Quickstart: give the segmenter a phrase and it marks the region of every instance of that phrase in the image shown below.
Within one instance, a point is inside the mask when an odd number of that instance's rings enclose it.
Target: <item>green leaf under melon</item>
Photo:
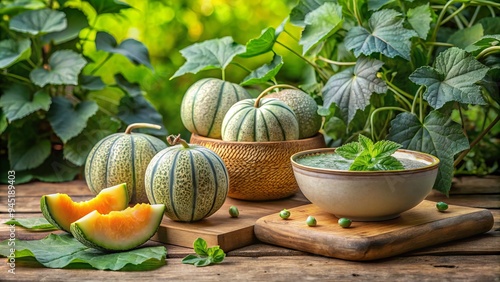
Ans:
[[[0,41],[0,69],[8,67],[20,61],[25,60],[29,58],[31,54],[31,44],[29,39],[21,39],[17,41],[11,39],[8,39]]]
[[[277,38],[276,31],[274,28],[270,27],[261,32],[261,35],[257,38],[252,39],[247,42],[246,47],[246,51],[238,56],[245,57],[251,57],[266,53],[271,51]]]
[[[8,221],[4,223],[8,225],[12,224],[23,227],[27,229],[34,230],[46,231],[51,230],[57,230],[58,228],[48,222],[45,218],[41,217],[39,218],[24,218],[14,219],[8,220]]]
[[[25,126],[17,130],[10,131],[8,142],[8,151],[10,163],[10,169],[18,171],[34,168],[42,164],[49,156],[51,152],[51,141],[47,138],[40,138],[34,130],[34,129],[28,126]]]
[[[408,21],[412,27],[417,33],[420,38],[425,39],[427,38],[428,33],[430,29],[430,25],[432,21],[431,9],[428,2],[427,4],[412,8],[408,10],[407,15]]]
[[[270,63],[262,66],[253,71],[247,76],[243,80],[240,85],[249,85],[265,83],[275,77],[280,70],[284,63],[281,56],[275,55]]]
[[[245,46],[235,43],[232,37],[227,36],[222,38],[209,40],[200,43],[196,43],[185,48],[180,51],[183,57],[186,58],[186,62],[181,66],[171,78],[171,79],[182,75],[186,73],[196,73],[202,70],[215,69],[219,68],[221,69],[225,69],[235,56],[245,52]]]
[[[411,43],[410,38],[417,36],[416,32],[403,27],[404,20],[400,18],[401,14],[395,10],[385,9],[373,13],[369,20],[369,30],[359,25],[350,29],[345,38],[345,45],[348,50],[353,50],[357,58],[362,54],[368,56],[374,53],[380,53],[391,58],[398,56],[410,61],[410,51]]]
[[[97,32],[95,42],[96,46],[96,50],[102,50],[110,53],[123,55],[136,65],[142,64],[151,69],[153,68],[150,62],[149,54],[148,50],[144,44],[134,39],[126,39],[119,44],[117,43],[115,39],[111,34],[105,32]]]
[[[34,259],[44,266],[50,268],[93,268],[103,270],[151,270],[165,265],[165,261],[167,252],[165,247],[161,246],[150,247],[146,247],[124,252],[106,253],[87,247],[82,244],[69,234],[65,234],[59,235],[51,234],[40,240],[16,240],[16,262],[27,261]],[[0,243],[0,255],[7,257],[11,249],[7,246],[9,240],[5,240]]]
[[[327,38],[341,28],[343,23],[342,8],[339,4],[333,3],[325,3],[307,14],[304,19],[305,27],[299,42],[303,47],[303,54],[307,53],[309,50],[319,42]]]
[[[18,84],[13,84],[10,88],[6,89],[4,93],[0,98],[0,106],[10,122],[20,119],[36,111],[41,110],[48,111],[51,103],[50,95],[42,89],[37,91],[33,96],[29,88],[24,85]]]
[[[92,101],[87,101],[81,102],[74,106],[69,100],[63,97],[52,97],[52,104],[48,112],[47,117],[55,133],[65,143],[72,138],[80,134],[87,125],[87,120],[97,112],[98,106],[96,102]]]
[[[474,58],[465,51],[455,47],[453,47],[439,54],[435,62],[434,67],[424,66],[417,69],[410,75],[409,79],[419,85],[425,85],[427,88],[423,95],[424,99],[435,109],[443,107],[447,102],[454,101],[466,104],[484,105],[486,103],[481,94],[481,89],[476,83],[484,78],[489,69]]]
[[[451,184],[453,173],[453,161],[454,155],[469,148],[469,144],[468,139],[464,135],[461,126],[444,115],[437,111],[432,111],[425,119],[422,124],[416,115],[409,113],[402,113],[398,115],[392,120],[388,138],[389,139],[401,144],[404,148],[424,152],[434,155],[440,159],[440,163],[438,177],[434,186],[435,189],[443,193],[448,194]]]
[[[365,57],[360,57],[357,62],[355,67],[349,68],[332,76],[328,81],[322,91],[324,103],[323,106],[329,108],[332,103],[335,103],[341,111],[343,118],[349,123],[353,120],[357,110],[364,110],[369,103],[372,93],[385,93],[387,89],[386,83],[375,75],[383,64],[383,62]]]
[[[42,41],[46,43],[54,42],[56,45],[67,42],[76,38],[78,38],[81,30],[88,27],[89,25],[87,17],[83,12],[77,9],[67,8],[60,10],[66,15],[67,23],[67,27],[63,30],[46,34],[42,37]]]
[[[78,76],[80,72],[87,63],[85,59],[79,54],[70,50],[61,50],[53,53],[48,60],[49,69],[40,68],[33,69],[30,74],[30,77],[34,84],[42,87],[48,84],[59,85],[78,85]]]
[[[32,35],[47,34],[45,33],[55,32],[63,30],[67,27],[66,15],[62,12],[46,8],[39,10],[27,11],[17,15],[12,18],[9,23],[9,29],[17,31],[23,33],[28,33]]]
[[[130,5],[122,1],[114,0],[84,0],[87,2],[93,7],[97,14],[114,13],[118,13],[123,9],[133,8]]]

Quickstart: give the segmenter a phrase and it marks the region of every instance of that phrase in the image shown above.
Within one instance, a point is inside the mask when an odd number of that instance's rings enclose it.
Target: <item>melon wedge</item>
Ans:
[[[75,221],[95,210],[99,211],[101,213],[106,214],[112,211],[122,210],[128,207],[129,200],[128,191],[125,183],[121,184],[104,189],[94,198],[90,200],[82,202],[75,202],[66,194],[59,193],[42,196],[40,202],[41,210],[45,218],[52,224],[58,228],[68,232],[70,232],[70,225]]]
[[[121,211],[114,211],[104,215],[95,210],[71,224],[70,230],[74,237],[83,244],[89,247],[108,252],[121,251],[129,250],[138,247],[150,239],[156,232],[161,222],[165,209],[165,205],[161,204],[156,204],[152,205],[143,203],[134,206]]]

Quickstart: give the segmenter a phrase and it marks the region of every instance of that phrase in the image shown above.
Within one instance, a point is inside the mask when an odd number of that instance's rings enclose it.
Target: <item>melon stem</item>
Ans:
[[[255,101],[254,106],[255,108],[259,108],[260,104],[260,100],[265,96],[272,90],[276,88],[282,88],[299,90],[298,88],[291,85],[285,84],[277,84],[272,86],[271,86],[266,89],[260,93],[260,94]]]
[[[161,129],[161,126],[155,124],[145,123],[133,123],[128,126],[125,131],[125,134],[131,134],[133,129],[140,128],[144,128]]]
[[[166,138],[168,143],[169,144],[173,146],[174,145],[181,144],[185,149],[190,148],[189,144],[183,139],[182,139],[180,134],[176,135],[170,135]]]

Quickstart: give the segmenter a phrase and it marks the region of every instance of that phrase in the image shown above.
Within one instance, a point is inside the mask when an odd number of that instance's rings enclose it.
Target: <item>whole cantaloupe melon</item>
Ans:
[[[296,115],[299,125],[299,139],[311,137],[317,134],[321,127],[322,121],[322,117],[317,112],[318,106],[315,100],[309,94],[297,89],[285,89],[278,92],[267,95],[266,98],[276,98],[282,101],[292,109]]]
[[[205,78],[196,82],[188,89],[183,98],[180,111],[182,123],[191,132],[202,136],[219,139],[221,138],[221,126],[224,116],[232,105],[241,100],[251,98],[247,91],[240,85],[214,78]]]
[[[198,221],[215,213],[223,204],[228,193],[229,181],[227,169],[221,158],[211,150],[203,146],[188,144],[178,136],[169,136],[167,140],[171,146],[159,152],[151,161],[146,170],[145,179],[146,193],[151,204],[166,204],[165,215],[174,221],[189,222]]]
[[[96,144],[88,155],[85,166],[85,177],[88,187],[94,194],[98,194],[103,188],[122,183],[126,183],[128,188],[130,203],[149,203],[144,188],[144,173],[148,164],[155,154],[166,147],[166,144],[161,140],[150,135],[131,132],[137,128],[151,128],[160,129],[160,126],[156,125],[139,123],[129,125],[124,133],[117,133],[107,136]]]

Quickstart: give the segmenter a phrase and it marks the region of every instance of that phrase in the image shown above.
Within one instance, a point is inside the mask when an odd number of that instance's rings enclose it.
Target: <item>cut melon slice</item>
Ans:
[[[142,203],[121,211],[113,211],[105,215],[101,214],[97,211],[92,212],[71,224],[71,232],[76,239],[86,246],[108,252],[113,251],[123,251],[132,249],[141,245],[150,239],[156,232],[161,222],[165,209],[165,205],[161,204],[156,204],[152,205]]]
[[[104,189],[94,198],[90,200],[82,202],[75,202],[66,194],[59,193],[42,196],[40,202],[41,210],[45,218],[52,224],[58,228],[68,232],[70,232],[70,224],[91,212],[96,210],[104,214],[114,211],[122,210],[128,207],[129,200],[128,191],[125,183],[121,184]]]

